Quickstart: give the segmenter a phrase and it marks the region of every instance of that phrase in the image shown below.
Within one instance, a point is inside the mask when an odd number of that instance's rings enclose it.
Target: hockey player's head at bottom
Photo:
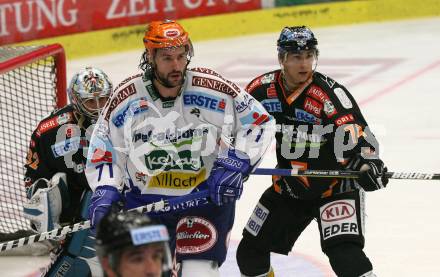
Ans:
[[[90,67],[86,67],[85,69],[76,73],[72,78],[68,88],[68,94],[70,102],[74,105],[75,111],[89,119],[91,122],[95,122],[111,94],[113,89],[112,83],[106,74],[101,69]]]
[[[154,21],[148,24],[143,38],[145,49],[139,67],[147,73],[152,74],[153,79],[158,82],[158,85],[167,88],[179,88],[183,84],[187,67],[194,53],[192,44],[187,31],[177,22],[170,20],[165,20],[161,21]],[[159,94],[161,92],[159,87]]]
[[[281,32],[277,44],[278,60],[282,71],[285,84],[289,90],[295,89],[306,83],[311,77],[316,68],[319,52],[318,47],[317,49],[318,42],[313,33],[307,26],[294,26],[292,27],[284,27]]]
[[[153,221],[147,216],[134,211],[120,213],[116,211],[111,211],[101,220],[97,227],[96,244],[96,251],[103,269],[108,277],[152,277],[169,276],[172,266],[172,262],[168,243],[169,237],[166,227]]]

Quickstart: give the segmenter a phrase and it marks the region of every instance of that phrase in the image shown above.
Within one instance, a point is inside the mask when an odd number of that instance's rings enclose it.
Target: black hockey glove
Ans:
[[[358,155],[350,160],[346,168],[349,169],[362,172],[358,180],[359,185],[366,191],[373,191],[384,188],[388,183],[388,177],[386,177],[387,168],[384,165],[383,161],[377,158],[375,159],[366,159],[361,156],[362,155]]]

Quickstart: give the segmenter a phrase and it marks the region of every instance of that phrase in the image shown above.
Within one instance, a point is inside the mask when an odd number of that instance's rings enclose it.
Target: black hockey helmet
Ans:
[[[97,227],[96,243],[95,247],[99,258],[108,257],[111,268],[116,271],[123,251],[130,248],[143,246],[151,244],[159,244],[163,247],[164,253],[164,257],[162,263],[162,271],[167,273],[172,267],[172,263],[170,251],[168,243],[169,237],[167,229],[164,225],[158,224],[153,221],[147,216],[136,211],[124,212],[120,213],[113,209],[101,220]]]
[[[318,42],[313,33],[308,27],[304,26],[294,26],[292,27],[284,27],[281,32],[278,40],[277,41],[277,46],[278,54],[280,58],[284,57],[286,53],[297,53],[302,50],[308,50],[313,49],[316,51],[316,55],[318,55],[318,50],[317,48]]]

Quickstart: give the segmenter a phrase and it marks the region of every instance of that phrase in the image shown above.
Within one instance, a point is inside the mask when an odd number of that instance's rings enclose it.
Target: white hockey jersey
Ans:
[[[177,98],[170,100],[161,98],[145,73],[128,78],[119,84],[100,117],[94,130],[89,147],[86,175],[90,186],[93,190],[100,186],[112,186],[129,193],[136,194],[147,202],[157,201],[172,196],[180,196],[202,189],[220,150],[233,148],[247,154],[252,166],[256,167],[274,137],[275,129],[274,120],[259,103],[250,95],[212,70],[204,68],[187,69],[184,84]]]

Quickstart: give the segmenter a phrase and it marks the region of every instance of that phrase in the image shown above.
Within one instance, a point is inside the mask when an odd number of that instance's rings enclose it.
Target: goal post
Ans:
[[[32,132],[40,121],[56,108],[59,108],[67,104],[66,83],[66,61],[64,49],[60,44],[53,44],[42,46],[0,46],[0,233],[10,233],[20,230],[30,229],[29,223],[24,218],[22,212],[22,205],[26,199],[24,183],[25,163]]]

